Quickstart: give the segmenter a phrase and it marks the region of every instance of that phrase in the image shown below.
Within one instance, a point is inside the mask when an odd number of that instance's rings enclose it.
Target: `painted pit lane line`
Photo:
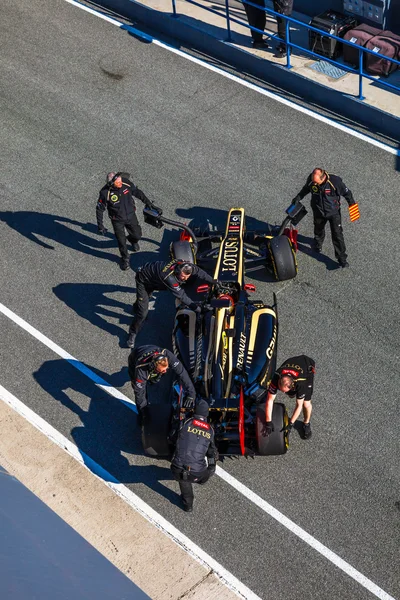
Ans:
[[[375,146],[395,156],[400,157],[400,147],[399,149],[379,141],[369,136],[329,118],[322,115],[294,102],[282,97],[278,94],[271,92],[238,77],[222,69],[190,55],[179,49],[157,39],[150,35],[107,15],[80,3],[76,0],[64,0],[68,3],[100,18],[149,42],[159,46],[196,64],[221,75],[237,83],[306,115],[344,132],[363,141]]]
[[[217,465],[216,474],[237,491],[303,541],[380,600],[396,600],[377,585],[282,513]],[[114,483],[110,484],[111,489],[162,530],[202,563],[209,565],[228,587],[248,600],[261,600],[255,594],[184,535],[125,486],[112,477]],[[111,386],[70,354],[0,302],[0,313],[1,313],[45,345],[90,379],[105,392],[123,402],[137,413],[135,403],[121,392]],[[0,397],[60,446],[65,448],[74,458],[87,465],[91,465],[90,469],[101,478],[106,473],[104,469],[87,456],[80,452],[76,446],[70,442],[49,424],[22,403],[0,385]],[[240,589],[246,589],[244,596]],[[81,457],[85,455],[85,463]]]

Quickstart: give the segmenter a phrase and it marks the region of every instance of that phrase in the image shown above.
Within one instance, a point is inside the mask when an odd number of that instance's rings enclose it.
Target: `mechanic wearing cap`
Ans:
[[[312,411],[311,396],[312,398],[315,367],[315,361],[305,355],[288,358],[276,371],[269,385],[266,403],[266,420],[262,432],[263,435],[270,435],[274,430],[274,426],[272,421],[273,403],[278,390],[282,391],[292,398],[296,398],[296,405],[288,425],[283,429],[290,432],[302,409],[304,415],[303,430],[303,439],[309,439],[311,436],[310,420]]]
[[[120,268],[126,271],[129,267],[129,256],[127,248],[125,229],[128,231],[128,238],[135,252],[140,250],[139,243],[142,233],[136,214],[136,206],[134,197],[140,199],[147,207],[154,208],[154,206],[145,195],[129,178],[129,174],[120,172],[116,173],[112,172],[107,174],[107,183],[100,191],[96,209],[96,216],[99,233],[103,234],[108,230],[104,228],[103,221],[103,215],[106,208],[117,239],[119,250],[121,255]]]
[[[215,473],[216,463],[219,457],[214,438],[214,430],[207,421],[209,408],[207,402],[201,398],[195,405],[193,416],[183,422],[179,431],[174,454],[171,463],[171,469],[174,477],[179,483],[184,510],[191,513],[193,509],[193,488],[192,483],[204,484]]]
[[[352,193],[343,182],[341,178],[333,174],[329,174],[321,168],[315,168],[308,178],[306,183],[297,196],[293,199],[292,203],[300,201],[309,193],[311,193],[311,207],[313,211],[314,221],[314,233],[315,251],[319,253],[321,252],[325,236],[325,225],[329,222],[335,255],[341,267],[345,268],[349,266],[347,259],[346,249],[342,229],[340,203],[340,197],[343,196],[347,201],[350,206],[356,205]]]
[[[167,349],[163,349],[154,345],[143,345],[132,351],[129,356],[128,365],[129,375],[135,396],[135,400],[138,411],[138,424],[141,425],[145,416],[145,411],[147,404],[147,393],[146,395],[147,384],[154,384],[159,382],[162,376],[166,374],[169,368],[171,368],[180,381],[185,395],[182,404],[186,408],[193,408],[196,394],[194,386],[187,372],[177,357]]]
[[[214,282],[213,278],[198,266],[188,262],[174,260],[169,262],[158,261],[145,263],[136,273],[136,290],[137,296],[133,309],[135,315],[129,330],[128,347],[133,348],[135,343],[135,338],[147,316],[148,310],[149,298],[154,290],[169,290],[182,303],[187,305],[194,310],[200,312],[200,307],[190,299],[184,291],[182,286],[191,276],[195,276],[211,284]]]

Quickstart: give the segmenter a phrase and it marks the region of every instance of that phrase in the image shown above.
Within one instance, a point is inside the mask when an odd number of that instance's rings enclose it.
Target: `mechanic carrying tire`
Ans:
[[[263,428],[262,435],[266,436],[271,434],[274,430],[274,426],[272,422],[272,413],[274,400],[278,390],[283,392],[292,398],[296,398],[296,405],[288,425],[284,428],[289,434],[302,410],[304,415],[303,430],[302,436],[304,440],[311,438],[311,431],[310,420],[312,411],[311,396],[312,398],[315,369],[315,361],[305,355],[300,355],[286,360],[276,371],[269,385],[266,403],[266,421]]]
[[[133,348],[135,344],[136,335],[140,330],[148,314],[148,309],[149,299],[153,291],[158,290],[168,290],[181,302],[197,312],[201,311],[200,307],[189,298],[183,290],[182,285],[186,283],[191,276],[195,276],[211,284],[214,282],[213,278],[207,273],[194,264],[187,262],[173,260],[169,262],[158,261],[145,263],[136,273],[136,301],[133,306],[134,313],[134,317],[129,329],[128,347]]]
[[[141,250],[138,243],[142,235],[142,233],[136,214],[136,206],[134,197],[139,198],[148,208],[156,208],[143,192],[129,179],[129,174],[120,172],[116,173],[112,172],[107,174],[107,183],[100,191],[96,209],[96,215],[99,234],[103,234],[107,232],[103,223],[103,216],[106,208],[112,224],[121,256],[120,266],[121,270],[127,270],[129,267],[129,256],[127,248],[125,229],[128,231],[128,239],[132,246],[134,252]]]
[[[184,421],[179,431],[174,454],[171,463],[171,470],[180,487],[184,512],[192,512],[194,496],[192,483],[205,484],[215,472],[217,461],[219,457],[214,438],[214,430],[207,420],[209,409],[208,403],[204,399],[200,399],[195,405],[194,416]]]
[[[322,252],[322,247],[325,237],[325,226],[329,222],[334,249],[336,258],[342,268],[348,267],[346,248],[343,235],[341,219],[340,198],[342,196],[346,199],[349,205],[350,217],[351,221],[357,220],[359,217],[358,205],[355,201],[351,192],[343,182],[341,178],[335,175],[329,174],[321,168],[315,168],[308,178],[304,186],[293,200],[293,204],[301,200],[309,193],[311,193],[311,207],[313,211],[314,221],[314,248],[317,253]]]
[[[180,381],[185,394],[182,404],[185,408],[193,408],[196,395],[194,386],[187,372],[177,357],[170,351],[154,345],[145,345],[139,347],[130,353],[128,364],[128,369],[132,387],[134,391],[136,405],[138,412],[138,425],[142,426],[146,417],[147,397],[147,384],[153,384],[158,383],[163,375],[171,368]]]

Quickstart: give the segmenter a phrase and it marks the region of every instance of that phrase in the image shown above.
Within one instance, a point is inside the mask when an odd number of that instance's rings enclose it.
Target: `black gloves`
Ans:
[[[261,433],[263,437],[265,437],[271,435],[274,430],[274,426],[272,421],[266,421],[263,426]]]
[[[106,234],[108,230],[104,227],[99,227],[98,229],[98,233],[101,235],[105,235]]]
[[[193,408],[194,406],[194,398],[190,396],[185,396],[182,404],[184,408],[189,409]]]
[[[289,422],[286,426],[282,428],[281,432],[285,432],[290,433],[294,425],[293,423]]]
[[[158,207],[151,202],[148,202],[145,207],[155,211],[160,215],[162,215],[162,209]]]
[[[300,198],[301,197],[297,196],[292,200],[291,204],[294,205],[298,203],[299,201],[300,203]]]

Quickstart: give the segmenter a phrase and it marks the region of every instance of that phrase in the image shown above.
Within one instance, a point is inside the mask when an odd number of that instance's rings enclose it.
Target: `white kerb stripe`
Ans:
[[[2,386],[0,384],[0,398],[51,440],[97,477],[96,471],[101,474],[99,478],[102,482],[134,509],[180,546],[195,559],[207,568],[211,569],[222,582],[240,597],[246,600],[262,600],[216,561],[147,504],[138,496],[117,480],[109,473],[79,449],[70,441],[43,419],[29,408]],[[85,464],[90,464],[92,468],[88,468]]]
[[[87,7],[74,0],[65,0],[65,1],[115,25],[121,28],[133,31],[136,35],[140,35],[148,41],[182,57],[192,62],[227,78],[239,84],[265,96],[332,127],[342,131],[359,139],[383,150],[395,156],[400,156],[400,149],[390,146],[341,123],[328,118],[301,105],[297,104],[270,91],[264,89],[224,70],[188,54],[183,51],[158,40],[134,28]]]
[[[256,494],[246,486],[233,477],[217,465],[216,474],[227,483],[240,493],[306,543],[349,576],[381,600],[396,600],[388,594],[332,551]],[[69,363],[86,375],[107,393],[120,400],[136,411],[136,406],[129,398],[108,384],[89,369],[72,356],[2,304],[0,302],[0,311],[60,356],[67,359]]]

